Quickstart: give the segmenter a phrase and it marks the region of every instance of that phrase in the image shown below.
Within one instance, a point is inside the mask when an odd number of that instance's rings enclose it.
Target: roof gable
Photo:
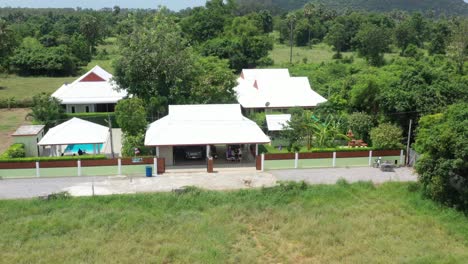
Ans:
[[[83,77],[80,81],[81,82],[102,82],[106,81],[95,73],[94,72],[90,72],[90,73]]]

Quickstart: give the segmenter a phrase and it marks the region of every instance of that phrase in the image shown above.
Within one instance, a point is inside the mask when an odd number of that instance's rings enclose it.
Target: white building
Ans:
[[[168,115],[152,123],[146,132],[145,145],[148,146],[156,147],[157,156],[166,158],[166,165],[173,165],[173,159],[176,155],[174,148],[178,147],[197,146],[205,149],[206,153],[210,153],[210,146],[219,146],[219,148],[228,145],[244,145],[245,156],[248,154],[247,145],[255,145],[258,153],[258,144],[270,143],[270,139],[266,136],[256,123],[243,116],[241,112],[241,108],[239,104],[215,104],[213,105],[170,105]]]
[[[116,103],[120,100],[127,96],[127,92],[123,90],[118,91],[118,87],[112,79],[113,75],[98,66],[96,66],[73,82],[69,84],[62,85],[52,96],[60,99],[65,108],[67,113],[94,112],[113,112]]]
[[[25,147],[26,157],[35,157],[41,155],[42,151],[38,146],[38,142],[41,140],[44,135],[44,125],[23,125],[18,128],[12,135],[14,143],[24,144]]]
[[[312,89],[307,77],[290,77],[288,69],[244,69],[238,81],[238,86],[234,88],[238,101],[244,109],[251,111],[263,111],[267,109],[282,111],[295,107],[312,108],[321,103],[328,101]]]

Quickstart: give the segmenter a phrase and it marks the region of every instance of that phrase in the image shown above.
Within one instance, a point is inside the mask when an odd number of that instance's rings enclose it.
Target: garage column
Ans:
[[[258,156],[258,144],[255,144],[255,155]]]
[[[206,145],[206,158],[209,159],[210,157],[210,145]]]

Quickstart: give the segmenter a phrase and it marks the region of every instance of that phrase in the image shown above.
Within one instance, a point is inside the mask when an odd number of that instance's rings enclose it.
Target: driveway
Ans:
[[[377,184],[389,181],[416,181],[417,177],[410,168],[400,168],[392,172],[385,172],[372,168],[325,168],[319,169],[277,170],[266,172],[258,172],[252,169],[226,170],[211,174],[199,171],[192,172],[183,170],[176,172],[170,172],[160,176],[148,178],[144,177],[113,176],[107,177],[75,177],[28,179],[12,179],[0,180],[0,199],[29,198],[60,191],[67,191],[76,196],[88,196],[93,194],[93,189],[95,195],[123,194],[149,192],[166,192],[186,186],[195,186],[206,189],[215,190],[230,190],[248,188],[270,187],[276,185],[280,181],[304,181],[311,184],[333,184],[340,179],[344,179],[349,182],[366,181],[371,181]]]

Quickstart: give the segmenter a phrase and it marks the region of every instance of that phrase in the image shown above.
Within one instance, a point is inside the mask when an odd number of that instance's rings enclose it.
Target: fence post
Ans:
[[[77,161],[78,175],[76,176],[81,176],[81,160],[79,160]]]
[[[335,167],[336,167],[336,152],[333,152],[333,159],[332,166]]]
[[[118,175],[121,175],[122,173],[121,162],[121,158],[118,158]]]
[[[265,155],[263,152],[261,155],[261,171],[263,172],[264,171],[264,167]]]
[[[294,165],[296,170],[298,167],[298,159],[299,155],[297,151],[295,154],[295,164]]]
[[[403,162],[404,153],[403,149],[401,149],[400,154],[400,164],[401,166],[405,165]]]
[[[157,163],[157,159],[156,156],[153,160],[153,164],[154,174],[156,177],[158,174],[158,170],[157,172],[158,167]]]
[[[39,177],[40,177],[40,167],[39,162],[36,161],[36,176]]]
[[[369,166],[372,166],[372,150],[370,150],[369,153]]]

